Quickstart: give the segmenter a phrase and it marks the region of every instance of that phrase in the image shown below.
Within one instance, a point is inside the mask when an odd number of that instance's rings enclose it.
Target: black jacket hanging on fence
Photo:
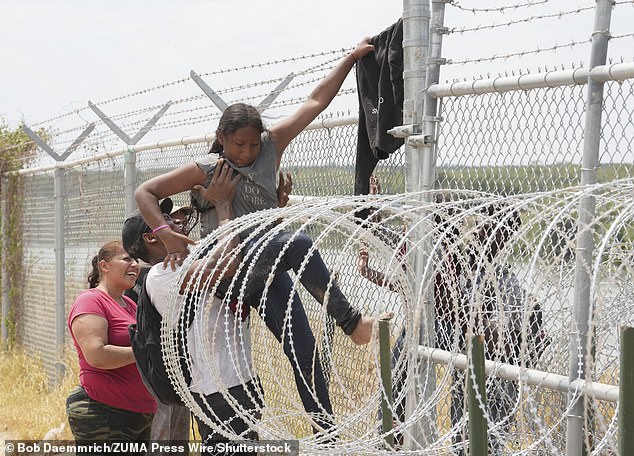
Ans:
[[[386,131],[403,123],[403,73],[402,22],[400,18],[397,22],[373,38],[371,42],[375,48],[374,52],[368,54],[358,61],[356,67],[357,85],[359,100],[359,116],[357,153],[355,167],[355,195],[369,194],[369,179],[379,160],[387,158],[403,144],[403,139],[395,138]]]

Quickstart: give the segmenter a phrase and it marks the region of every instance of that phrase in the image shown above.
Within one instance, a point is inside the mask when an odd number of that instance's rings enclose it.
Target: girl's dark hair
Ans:
[[[91,263],[92,265],[92,269],[87,278],[90,288],[94,288],[100,283],[100,275],[99,262],[102,260],[108,262],[117,254],[118,250],[123,248],[121,241],[112,241],[103,245],[100,249],[97,255],[94,256]]]
[[[256,129],[259,133],[263,133],[265,130],[260,114],[255,107],[242,103],[237,103],[227,107],[221,117],[216,132],[216,138],[212,144],[209,153],[215,153],[220,154],[224,149],[217,139],[220,134],[226,136],[231,134],[244,127],[250,126]]]

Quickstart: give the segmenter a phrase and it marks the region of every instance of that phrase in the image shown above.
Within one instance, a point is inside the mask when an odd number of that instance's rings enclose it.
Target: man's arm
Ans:
[[[386,278],[385,273],[369,267],[369,253],[366,245],[362,245],[359,250],[357,261],[357,268],[360,274],[369,281],[381,287],[385,287],[392,291],[397,291],[396,287]]]
[[[279,180],[277,189],[278,207],[285,207],[288,203],[290,194],[292,190],[293,182],[290,173],[286,173],[286,177],[280,169],[279,174]]]

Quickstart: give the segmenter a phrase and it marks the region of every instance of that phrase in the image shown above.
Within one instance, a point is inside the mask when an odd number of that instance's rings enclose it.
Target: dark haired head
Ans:
[[[496,225],[500,228],[503,228],[512,232],[517,231],[521,225],[521,217],[519,211],[515,209],[509,209],[505,204],[492,204],[485,207],[483,211],[486,218],[485,220],[485,224]]]
[[[143,218],[138,208],[124,221],[122,232],[123,247],[131,257],[149,262],[149,254],[143,237],[145,233],[149,233],[152,231]],[[165,215],[171,214],[173,210],[173,201],[169,198],[164,198],[159,205],[161,212]]]
[[[265,130],[260,113],[255,107],[242,103],[237,103],[231,105],[226,108],[221,117],[216,132],[216,138],[213,142],[209,153],[221,153],[224,149],[217,139],[220,133],[224,136],[229,135],[244,127],[252,127],[262,134]]]
[[[485,219],[481,222],[480,235],[481,240],[488,239],[488,243],[489,247],[486,253],[489,259],[494,258],[505,246],[512,237],[519,229],[522,223],[519,211],[514,209],[510,209],[504,205],[494,205],[486,206],[484,210]]]
[[[100,281],[100,273],[99,262],[102,260],[109,262],[118,253],[119,249],[123,249],[121,241],[112,241],[103,245],[100,249],[97,255],[94,256],[91,263],[92,265],[92,269],[87,278],[90,288],[96,288]]]
[[[149,253],[145,241],[143,237],[139,237],[127,250],[128,254],[133,258],[137,260],[142,260],[148,263],[150,262]]]

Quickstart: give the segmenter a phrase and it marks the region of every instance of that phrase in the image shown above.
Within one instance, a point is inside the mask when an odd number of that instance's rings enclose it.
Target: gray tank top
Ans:
[[[277,150],[268,133],[264,132],[261,139],[260,152],[255,162],[246,167],[238,167],[225,158],[227,163],[243,176],[238,183],[233,203],[234,218],[261,210],[277,207],[278,203],[276,187],[277,169]],[[200,196],[198,192],[191,192],[192,199],[195,205],[201,213],[201,237],[205,236],[218,227],[218,220],[216,211],[213,205]],[[216,154],[209,154],[194,161],[207,176],[205,186],[209,185],[220,156]]]

